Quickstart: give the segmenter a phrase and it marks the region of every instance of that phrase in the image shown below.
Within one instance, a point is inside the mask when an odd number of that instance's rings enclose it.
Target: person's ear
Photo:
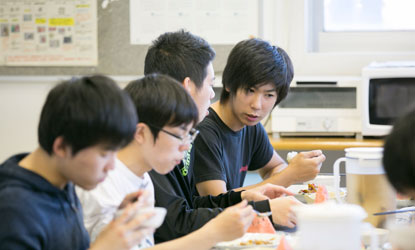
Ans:
[[[53,154],[59,157],[63,158],[71,154],[72,152],[71,147],[68,145],[67,144],[62,136],[60,136],[56,138],[52,146],[52,148]]]
[[[138,123],[136,126],[136,130],[134,136],[135,141],[136,141],[141,144],[145,142],[145,137],[146,139],[145,131],[147,127],[149,130],[148,126],[143,123]]]
[[[182,84],[185,89],[190,93],[191,91],[192,85],[195,85],[191,82],[193,81],[189,78],[191,77],[187,77],[183,80]]]

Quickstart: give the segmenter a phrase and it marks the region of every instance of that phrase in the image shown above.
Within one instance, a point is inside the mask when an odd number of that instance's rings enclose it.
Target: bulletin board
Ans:
[[[71,4],[67,4],[61,0],[39,0],[35,1],[3,0],[0,3],[0,65],[13,66],[97,66],[97,0],[73,0]]]
[[[103,1],[97,0],[96,13],[97,11],[97,60],[96,65],[81,65],[62,66],[57,64],[45,66],[39,66],[29,65],[21,66],[0,64],[0,76],[13,76],[38,75],[42,76],[53,75],[78,75],[93,74],[97,73],[101,74],[126,76],[131,75],[135,76],[143,74],[145,56],[149,45],[147,39],[146,43],[131,43],[130,28],[130,0],[112,0],[105,9],[100,5]],[[214,65],[215,71],[217,75],[221,74],[226,63],[228,55],[234,44],[227,42],[220,43],[220,39],[216,40],[212,43],[209,39],[202,35],[196,30],[192,30],[192,32],[203,37],[212,44],[216,54]],[[74,1],[64,0],[55,0],[67,5]],[[160,31],[153,37],[155,38],[165,31]],[[25,1],[23,0],[9,0],[12,1]],[[254,1],[258,3],[262,0]],[[257,23],[257,20],[252,20]]]

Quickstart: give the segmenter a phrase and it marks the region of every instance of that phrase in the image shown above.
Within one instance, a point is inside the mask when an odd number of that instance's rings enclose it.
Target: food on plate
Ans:
[[[245,248],[249,247],[249,248],[257,246],[260,247],[276,247],[280,239],[280,237],[284,234],[278,234],[258,233],[247,233],[242,237],[232,241],[222,242],[218,243],[214,248],[215,249],[233,249],[231,248],[240,249]]]
[[[243,241],[239,243],[241,247],[242,246],[251,246],[256,245],[254,246],[259,245],[269,245],[273,244],[273,243],[275,239],[276,238],[269,238],[271,239],[263,240],[255,240],[255,239],[253,240]]]
[[[274,234],[264,233],[247,233],[242,237],[231,241],[221,242],[215,245],[216,246],[212,249],[219,250],[253,249],[257,250],[262,249],[276,249],[280,241],[282,236],[285,236],[287,240],[291,245],[294,244],[293,238],[285,233],[279,231]]]
[[[317,185],[313,183],[309,183],[308,185],[308,189],[303,189],[299,191],[299,194],[305,194],[316,193],[317,191]]]
[[[277,249],[275,250],[292,250],[291,246],[290,246],[285,237],[286,236],[282,236]]]
[[[328,200],[329,199],[329,195],[326,187],[324,186],[326,185],[319,185],[317,189],[316,196],[314,203],[322,203]]]
[[[317,195],[319,186],[323,186],[323,184],[318,185],[314,183],[310,183],[306,185],[293,185],[288,188],[291,192],[296,193],[298,194],[294,196],[299,200],[306,203],[311,204],[315,203],[315,202]],[[332,186],[328,186],[324,185],[327,191],[327,200],[332,200],[336,198],[335,195],[335,190]],[[344,200],[346,196],[346,191],[343,189],[341,189],[339,194],[341,199]],[[323,192],[319,195],[325,195],[324,189],[323,189],[319,192]]]
[[[249,233],[264,233],[275,234],[276,232],[269,218],[267,217],[260,217],[256,215],[250,226],[247,231]]]

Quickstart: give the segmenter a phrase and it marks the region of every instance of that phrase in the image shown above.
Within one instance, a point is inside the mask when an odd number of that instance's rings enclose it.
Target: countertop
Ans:
[[[271,136],[269,136],[271,144],[275,149],[282,150],[311,150],[315,149],[328,150],[343,150],[349,147],[383,147],[383,139],[365,139],[347,138],[325,137],[290,137],[274,138]]]

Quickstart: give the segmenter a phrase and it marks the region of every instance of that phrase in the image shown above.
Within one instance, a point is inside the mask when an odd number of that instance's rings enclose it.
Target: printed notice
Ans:
[[[40,0],[34,1],[14,0],[0,0],[0,64],[11,66],[96,66],[98,61],[97,36],[97,0]]]
[[[258,1],[254,0],[159,0],[130,0],[130,38],[131,44],[149,44],[162,33],[169,31],[176,31],[180,29],[184,29],[204,38],[211,44],[234,44],[247,38],[259,36],[259,13]]]

